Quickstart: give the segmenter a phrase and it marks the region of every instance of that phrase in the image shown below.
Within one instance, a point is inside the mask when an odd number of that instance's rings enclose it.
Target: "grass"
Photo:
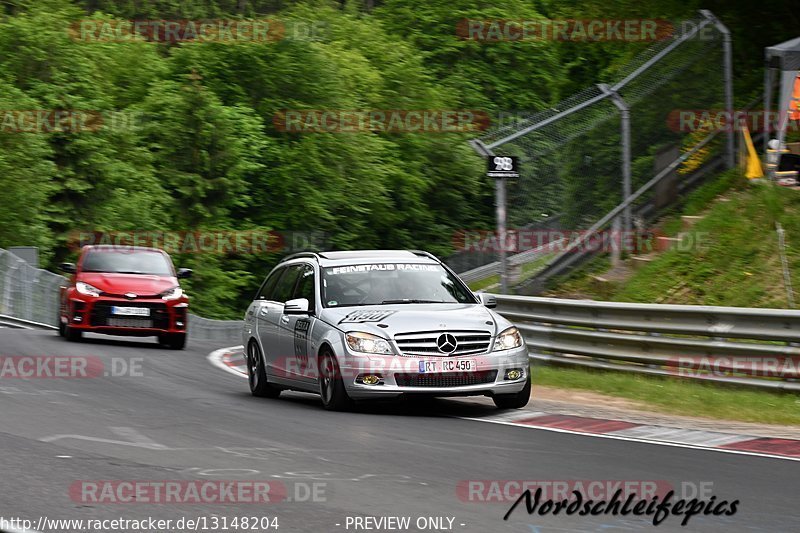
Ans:
[[[531,277],[537,272],[542,269],[553,256],[555,254],[547,254],[537,258],[530,262],[522,264],[521,273],[518,282],[523,281]],[[471,290],[476,291],[486,289],[500,283],[500,276],[496,274],[491,276],[468,284]]]
[[[500,283],[500,276],[496,274],[487,278],[481,279],[468,284],[469,288],[474,291],[479,291]]]
[[[655,411],[680,415],[769,424],[800,425],[800,396],[792,393],[783,393],[725,386],[717,384],[692,382],[688,380],[635,375],[615,372],[536,365],[532,373],[534,385],[583,390],[619,397],[639,402]]]
[[[800,192],[768,184],[748,184],[737,174],[728,172],[689,195],[682,214],[689,215],[703,214],[704,218],[696,223],[687,237],[686,246],[659,254],[652,262],[636,271],[626,281],[604,288],[603,294],[586,274],[605,263],[600,259],[553,289],[552,294],[580,294],[590,298],[617,301],[634,302],[784,308],[788,306],[788,298],[783,282],[775,223],[780,221],[786,233],[787,256],[793,281],[800,287],[800,212]],[[680,215],[673,215],[661,222],[664,233],[674,235],[680,230]],[[727,201],[713,201],[720,193],[726,193]]]
[[[800,279],[800,248],[791,245],[800,241],[800,192],[763,183],[730,193],[729,201],[714,203],[693,229],[694,245],[685,250],[671,250],[659,255],[654,261],[637,272],[611,296],[616,301],[677,303],[707,305],[786,308],[788,300],[782,276],[775,222],[780,221],[785,229],[788,246],[787,255],[793,280]]]

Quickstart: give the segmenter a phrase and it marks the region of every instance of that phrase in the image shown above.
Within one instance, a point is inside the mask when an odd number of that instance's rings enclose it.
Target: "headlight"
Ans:
[[[510,327],[499,334],[496,339],[493,350],[496,351],[503,350],[507,350],[519,347],[523,345],[523,340],[519,330],[515,327]]]
[[[183,294],[182,290],[178,285],[161,293],[160,295],[163,300],[174,300],[180,298]]]
[[[356,352],[392,355],[392,350],[390,345],[387,340],[372,334],[361,332],[350,332],[346,334],[346,341],[351,350]]]
[[[83,282],[76,282],[76,289],[80,294],[97,297],[101,296],[101,291],[95,287],[87,283]]]

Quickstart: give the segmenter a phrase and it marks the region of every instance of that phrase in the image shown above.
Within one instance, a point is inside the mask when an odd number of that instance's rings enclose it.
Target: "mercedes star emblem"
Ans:
[[[455,337],[451,334],[447,333],[442,333],[437,339],[437,346],[440,352],[447,354],[453,353],[456,349],[457,345],[457,341]]]

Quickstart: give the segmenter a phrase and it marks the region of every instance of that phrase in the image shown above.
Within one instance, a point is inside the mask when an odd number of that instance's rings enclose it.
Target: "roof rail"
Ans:
[[[441,263],[441,261],[435,256],[429,252],[422,250],[407,250],[415,255],[427,257],[439,263]]]
[[[315,252],[297,252],[286,257],[281,260],[281,262],[300,258],[312,258],[319,259],[320,255]]]

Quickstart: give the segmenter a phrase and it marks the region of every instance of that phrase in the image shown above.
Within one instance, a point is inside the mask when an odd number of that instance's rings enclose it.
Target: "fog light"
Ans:
[[[78,323],[82,322],[82,317],[80,316],[74,316],[73,319],[74,322],[78,322]]]
[[[183,327],[184,325],[185,324],[181,321],[176,321],[176,327]]]
[[[515,380],[520,379],[523,375],[523,371],[520,369],[511,369],[506,372],[505,377],[506,380]]]
[[[379,384],[381,380],[381,376],[377,375],[362,375],[357,378],[356,382],[366,385],[375,385]]]

